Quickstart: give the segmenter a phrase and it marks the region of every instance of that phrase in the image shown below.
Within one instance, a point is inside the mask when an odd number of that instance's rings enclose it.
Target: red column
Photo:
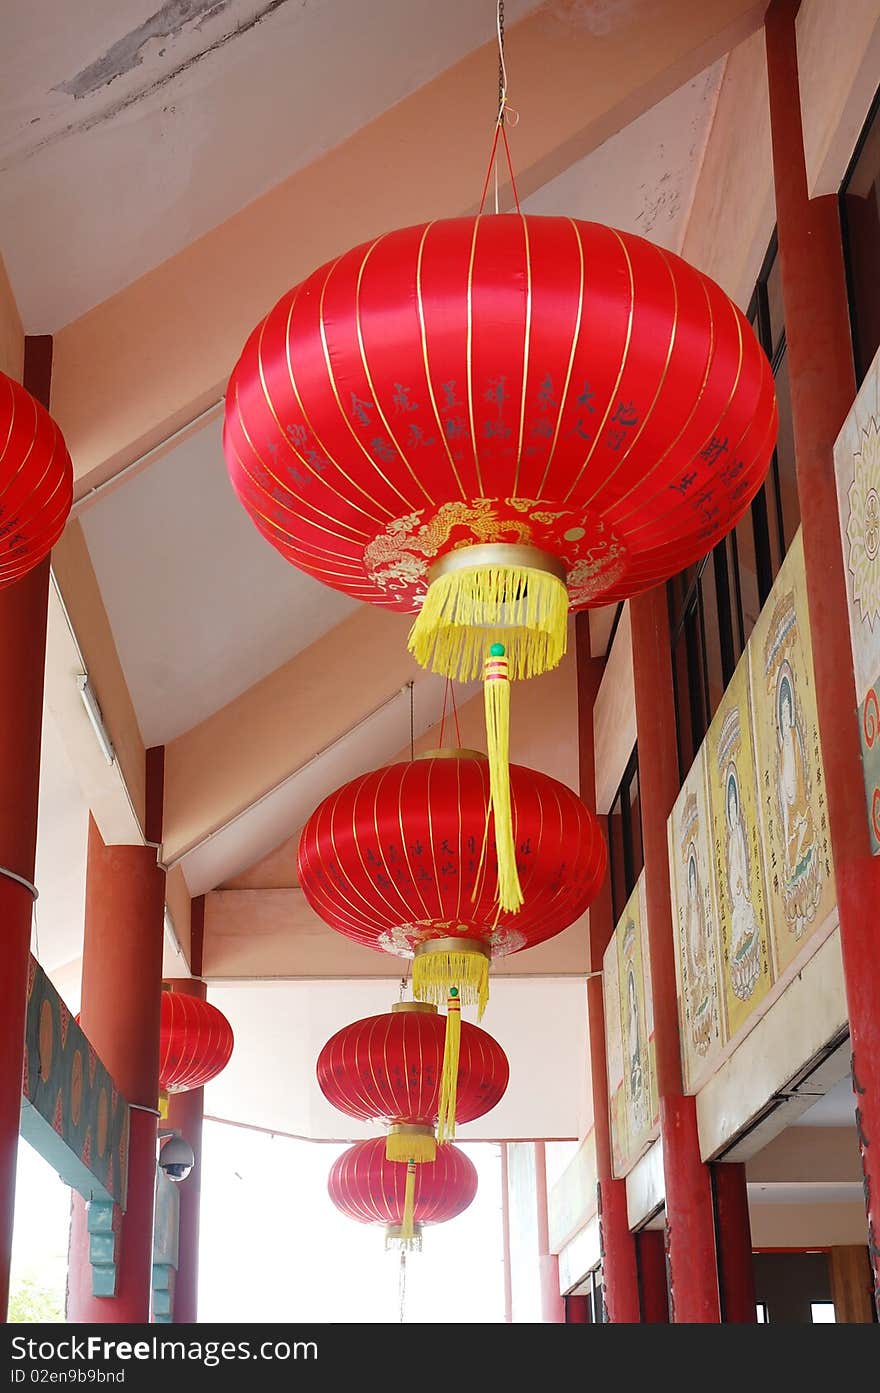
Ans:
[[[625,1181],[613,1179],[606,1057],[604,1006],[601,976],[587,978],[587,999],[591,1085],[597,1160],[600,1242],[605,1305],[609,1323],[636,1323],[640,1318],[635,1242],[628,1221]],[[604,660],[590,657],[589,614],[581,613],[576,620],[578,679],[579,769],[579,794],[591,812],[596,813],[596,791],[593,711],[604,668]],[[589,913],[589,972],[601,974],[603,955],[614,930],[610,883],[608,876]]]
[[[569,1295],[564,1298],[565,1308],[565,1323],[590,1323],[590,1305],[589,1300],[586,1296],[578,1295]]]
[[[548,1206],[546,1170],[546,1149],[544,1140],[534,1141],[538,1232],[538,1254],[541,1290],[542,1318],[543,1323],[565,1323],[565,1303],[559,1289],[559,1276],[558,1257],[549,1251]]]
[[[192,1172],[179,1186],[179,1228],[178,1261],[173,1300],[173,1323],[196,1323],[198,1306],[198,1276],[201,1166],[202,1162],[202,1129],[204,1109],[204,1088],[170,1095],[166,1126],[178,1130],[192,1147],[195,1160]],[[194,978],[173,980],[170,984],[171,990],[206,1000],[206,983]]]
[[[153,1218],[157,1135],[158,1061],[164,906],[164,875],[158,866],[155,846],[105,846],[93,819],[89,822],[81,1017],[82,1028],[131,1106],[127,1203],[120,1222],[116,1296],[96,1299],[92,1294],[85,1202],[74,1196],[70,1246],[67,1317],[70,1322],[148,1322],[150,1310]]]
[[[679,789],[668,609],[665,587],[659,587],[631,601],[631,622],[648,935],[651,967],[658,1086],[665,1183],[670,1316],[676,1322],[718,1322],[720,1318],[710,1173],[701,1160],[694,1098],[683,1095],[680,1053],[667,835],[667,821]]]
[[[744,1163],[712,1163],[711,1169],[716,1221],[716,1236],[722,1315],[724,1323],[757,1323],[757,1317],[750,1223]]]
[[[822,742],[831,840],[835,864],[841,941],[852,1049],[852,1063],[876,1301],[880,1309],[880,955],[878,951],[876,907],[880,890],[880,861],[872,859],[864,797],[843,559],[840,541],[832,447],[855,397],[855,390],[838,206],[836,196],[809,199],[803,145],[795,24],[798,0],[771,0],[765,26],[778,236],[794,436],[819,724]]]
[[[21,1089],[28,966],[33,898],[27,884],[34,880],[49,572],[48,559],[26,577],[0,593],[0,649],[9,656],[0,690],[0,780],[0,922],[2,926],[3,1008],[0,1012],[0,1319],[6,1320],[21,1102]]]
[[[0,1321],[6,1322],[20,1116],[27,981],[33,899],[31,889],[35,868],[49,573],[48,558],[26,577],[0,592],[0,647],[8,659],[0,689],[0,894],[0,923],[2,927],[3,999],[0,1015]],[[38,336],[25,338],[24,385],[48,410],[52,359],[52,337]]]
[[[645,1229],[636,1234],[636,1242],[642,1315],[644,1323],[669,1323],[669,1307],[664,1232]]]

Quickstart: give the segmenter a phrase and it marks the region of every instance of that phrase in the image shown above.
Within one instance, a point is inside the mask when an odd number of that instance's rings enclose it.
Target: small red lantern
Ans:
[[[72,464],[60,430],[48,412],[17,382],[0,372],[0,590],[20,579],[47,555],[62,533],[72,504],[73,482]]]
[[[334,929],[364,945],[413,959],[414,995],[442,1005],[450,987],[461,987],[464,1001],[486,1006],[490,959],[528,948],[557,935],[586,911],[603,881],[606,863],[605,841],[598,822],[571,788],[546,775],[515,764],[510,767],[513,830],[525,902],[516,916],[497,909],[497,868],[486,834],[490,808],[489,768],[486,758],[473,751],[446,750],[363,774],[324,799],[303,827],[298,854],[299,882],[308,904]]]
[[[381,1120],[391,1125],[385,1152],[390,1161],[423,1163],[435,1160],[434,1124],[441,1118],[440,1141],[454,1137],[456,1122],[465,1123],[487,1114],[501,1099],[509,1082],[509,1066],[503,1050],[487,1032],[468,1022],[462,1022],[455,1108],[451,1121],[439,1115],[446,1028],[434,1005],[422,1002],[398,1002],[386,1014],[371,1016],[343,1028],[324,1045],[317,1062],[317,1082],[327,1100],[342,1112],[359,1120]]]
[[[462,1151],[452,1145],[441,1148],[434,1163],[404,1166],[386,1159],[384,1139],[380,1137],[357,1143],[336,1159],[330,1171],[328,1189],[331,1200],[341,1212],[361,1223],[386,1225],[386,1242],[398,1241],[407,1246],[421,1246],[421,1226],[445,1222],[458,1216],[472,1203],[477,1191],[477,1174],[472,1162]]]
[[[167,1094],[184,1092],[201,1087],[219,1074],[229,1061],[234,1043],[232,1028],[224,1015],[210,1003],[181,992],[163,991],[161,995],[160,1050],[160,1089]]]

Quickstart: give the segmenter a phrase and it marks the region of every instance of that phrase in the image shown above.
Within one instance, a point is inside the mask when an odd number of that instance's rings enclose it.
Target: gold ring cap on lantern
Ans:
[[[468,570],[478,567],[491,567],[505,569],[519,568],[531,571],[542,571],[553,575],[565,585],[566,579],[566,568],[557,556],[536,547],[514,543],[480,543],[454,549],[441,557],[428,568],[427,577],[430,584],[441,577],[457,571]]]
[[[428,570],[429,589],[410,633],[409,648],[420,665],[464,682],[480,677],[491,645],[501,643],[506,651],[511,679],[528,678],[556,667],[566,651],[569,600],[564,566],[558,557],[537,548],[521,544],[489,543],[458,548],[442,557]]]
[[[427,1002],[419,1001],[400,1001],[392,1005],[391,1010],[392,1014],[407,1013],[436,1014],[437,1010],[436,1005]]]
[[[414,958],[417,960],[428,955],[457,951],[465,953],[482,955],[486,959],[491,958],[491,949],[489,944],[481,940],[453,936],[432,938],[417,945],[414,951]]]
[[[418,999],[432,1002],[439,1006],[447,1003],[454,988],[458,1004],[477,1005],[479,1018],[483,1013],[488,997],[488,980],[491,951],[490,945],[482,940],[451,936],[426,940],[415,948],[412,974],[413,992]]]
[[[483,752],[469,748],[457,747],[447,747],[427,750],[414,755],[416,760],[438,759],[487,760],[488,756]]]
[[[406,1164],[410,1161],[420,1164],[429,1164],[435,1162],[437,1142],[433,1126],[427,1124],[395,1123],[390,1127],[386,1140],[386,1159],[391,1162]]]

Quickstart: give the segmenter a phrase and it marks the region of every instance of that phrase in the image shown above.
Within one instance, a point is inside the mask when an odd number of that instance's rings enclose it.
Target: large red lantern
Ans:
[[[328,1189],[331,1200],[341,1212],[361,1223],[386,1225],[386,1239],[419,1245],[421,1226],[445,1222],[458,1216],[472,1203],[477,1191],[477,1173],[470,1159],[452,1144],[439,1149],[434,1163],[406,1166],[387,1160],[384,1138],[373,1138],[354,1145],[337,1158],[330,1171]]]
[[[541,773],[513,764],[510,769],[512,820],[525,904],[515,916],[498,909],[496,901],[497,866],[486,837],[490,787],[487,759],[472,751],[446,751],[363,774],[324,799],[303,827],[298,854],[299,883],[309,904],[330,926],[359,943],[406,957],[413,956],[413,987],[415,996],[442,1004],[450,987],[461,987],[464,1002],[476,1002],[482,1011],[487,998],[489,960],[538,944],[560,932],[586,911],[603,880],[606,862],[605,842],[597,821],[572,789]]]
[[[317,1080],[323,1094],[334,1107],[357,1120],[382,1120],[391,1126],[385,1147],[388,1160],[425,1162],[435,1160],[434,1124],[441,1121],[440,1141],[454,1137],[455,1124],[476,1120],[496,1106],[505,1092],[509,1077],[508,1061],[500,1045],[487,1032],[468,1022],[462,1022],[457,1073],[457,1096],[452,1118],[443,1117],[440,1106],[446,1029],[433,1004],[409,1001],[396,1003],[389,1013],[369,1017],[340,1029],[324,1046],[317,1060]]]
[[[0,372],[0,589],[20,579],[48,554],[61,535],[72,504],[73,478],[72,464],[60,430],[48,412],[17,382]]]
[[[184,1092],[201,1087],[219,1074],[229,1061],[234,1043],[233,1031],[226,1017],[212,1004],[181,992],[163,991],[161,995],[160,1048],[160,1089],[167,1094]]]
[[[451,677],[486,676],[502,907],[514,910],[520,902],[504,795],[507,681],[555,667],[565,650],[567,612],[637,595],[700,559],[735,525],[762,484],[776,438],[777,415],[771,366],[743,315],[718,285],[676,256],[634,235],[572,218],[509,214],[443,220],[387,233],[329,262],[286,294],[252,333],[229,381],[223,443],[233,487],[260,531],[293,565],[359,599],[417,616],[409,644],[419,662]]]

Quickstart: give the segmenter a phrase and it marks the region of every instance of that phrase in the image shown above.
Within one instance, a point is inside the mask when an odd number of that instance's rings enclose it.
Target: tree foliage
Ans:
[[[42,1284],[32,1276],[22,1276],[13,1282],[10,1293],[8,1319],[9,1323],[58,1323],[64,1321],[63,1299],[58,1292]]]

